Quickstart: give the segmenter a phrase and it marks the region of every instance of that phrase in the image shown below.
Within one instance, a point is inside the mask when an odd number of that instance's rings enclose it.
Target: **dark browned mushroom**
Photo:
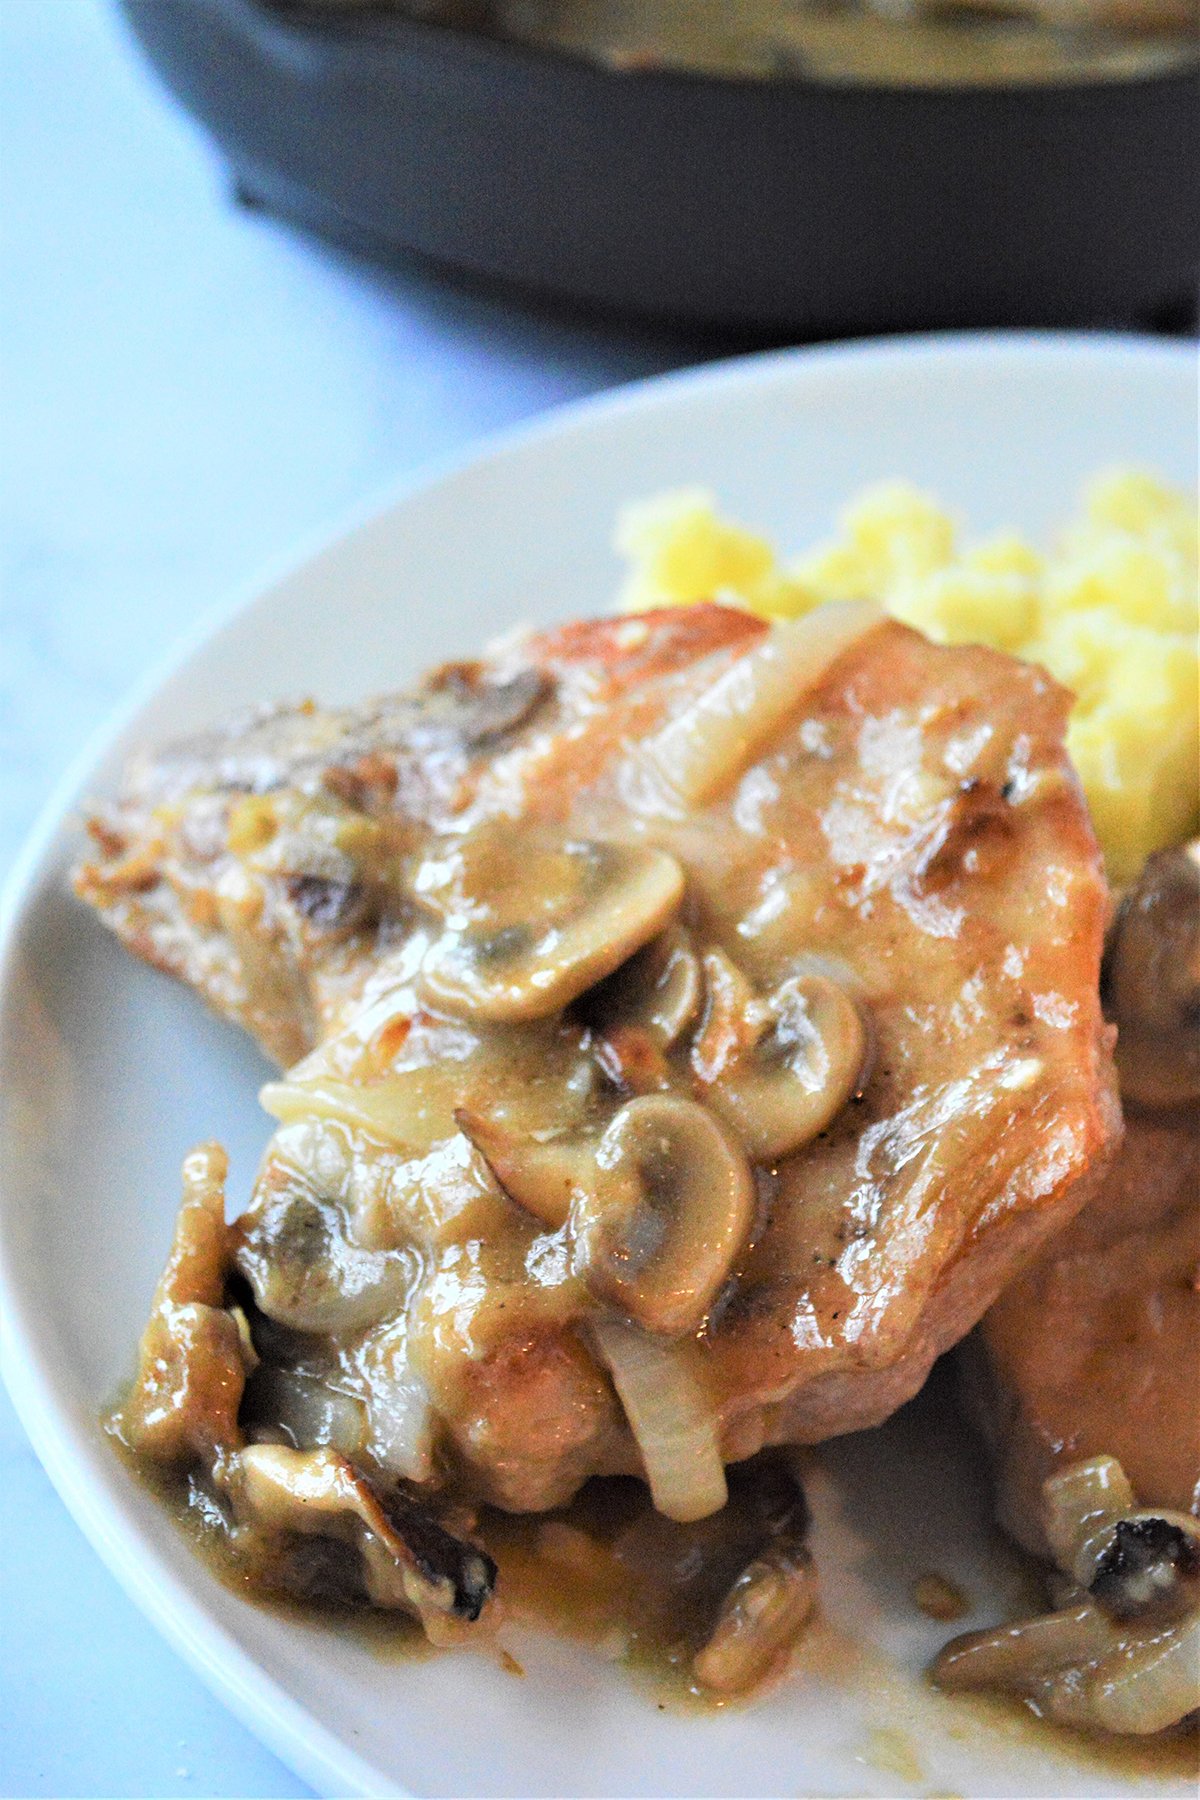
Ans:
[[[256,1444],[223,1461],[218,1477],[239,1518],[267,1531],[322,1536],[350,1542],[361,1556],[364,1585],[369,1598],[377,1607],[410,1609],[419,1616],[448,1615],[472,1622],[478,1619],[494,1588],[497,1567],[486,1552],[447,1529],[424,1504],[400,1489],[385,1492],[340,1454],[328,1448],[298,1450],[279,1445]]]
[[[1200,1524],[1192,1516],[1139,1511],[1122,1469],[1111,1457],[1100,1457],[1058,1472],[1044,1483],[1044,1524],[1059,1572],[1061,1610],[953,1639],[932,1668],[935,1680],[949,1690],[994,1688],[1023,1695],[1060,1723],[1141,1736],[1165,1730],[1200,1707]]]
[[[1116,1057],[1124,1096],[1149,1107],[1168,1107],[1200,1101],[1200,839],[1196,842],[1150,856],[1136,885],[1123,896],[1109,935],[1102,978],[1106,1009],[1118,1026]]]

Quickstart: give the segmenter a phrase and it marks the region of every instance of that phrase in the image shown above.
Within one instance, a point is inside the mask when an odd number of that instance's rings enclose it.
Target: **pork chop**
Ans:
[[[1100,1456],[1115,1459],[1142,1507],[1200,1513],[1200,844],[1157,852],[1123,898],[1108,939],[1102,985],[1107,1010],[1119,1029],[1117,1056],[1128,1125],[1124,1144],[1096,1199],[1001,1295],[962,1354],[970,1405],[992,1448],[997,1467],[999,1514],[1008,1531],[1033,1550],[1045,1553],[1043,1483],[1075,1464]]]
[[[645,1472],[661,1511],[696,1518],[724,1500],[723,1466],[773,1442],[811,1442],[878,1423],[919,1388],[934,1358],[971,1328],[1012,1275],[1094,1190],[1121,1131],[1098,983],[1106,894],[1090,822],[1062,743],[1070,697],[1040,670],[984,648],[935,646],[903,625],[837,607],[772,631],[742,613],[712,606],[565,627],[433,675],[414,695],[348,711],[281,709],[137,762],[115,804],[98,812],[77,887],[135,953],[186,979],[290,1069],[263,1097],[281,1123],[231,1247],[293,1394],[308,1394],[292,1441],[313,1430],[313,1394],[339,1397],[334,1443],[364,1467],[531,1511],[561,1503],[594,1473]]]
[[[1129,1109],[1123,1146],[1098,1196],[998,1298],[971,1343],[967,1374],[972,1412],[987,1433],[997,1464],[999,1517],[1007,1530],[1029,1548],[1044,1555],[1042,1488],[1047,1477],[1075,1462],[1108,1455],[1120,1463],[1141,1506],[1200,1512],[1200,1115],[1157,1115]]]

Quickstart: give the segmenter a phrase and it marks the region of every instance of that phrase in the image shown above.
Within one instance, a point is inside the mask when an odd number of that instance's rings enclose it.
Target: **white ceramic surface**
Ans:
[[[226,1700],[308,1779],[328,1793],[511,1794],[1113,1794],[1172,1791],[1000,1730],[922,1692],[912,1677],[944,1633],[911,1608],[908,1579],[930,1565],[965,1579],[982,1619],[1004,1601],[1005,1564],[984,1550],[984,1495],[965,1440],[900,1421],[883,1440],[851,1439],[827,1452],[813,1494],[829,1614],[890,1658],[856,1681],[826,1669],[788,1685],[757,1709],[701,1718],[660,1711],[618,1672],[548,1640],[520,1645],[528,1675],[519,1681],[478,1657],[385,1662],[359,1641],[247,1606],[218,1585],[106,1449],[94,1419],[128,1362],[169,1231],[181,1154],[200,1136],[219,1134],[233,1150],[235,1190],[248,1181],[267,1129],[253,1098],[263,1068],[249,1048],[173,986],[130,962],[64,892],[81,798],[109,785],[128,746],[211,720],[241,700],[314,691],[334,701],[391,685],[511,624],[604,609],[618,573],[607,547],[617,505],[661,486],[701,481],[740,515],[797,548],[826,531],[835,508],[864,481],[900,472],[937,492],[979,532],[1010,524],[1042,536],[1067,514],[1082,479],[1099,466],[1132,460],[1193,483],[1197,410],[1192,352],[1114,340],[982,338],[780,354],[672,378],[568,410],[489,449],[354,528],[204,634],[64,785],[13,878],[0,930],[0,1283],[9,1381],[26,1424],[68,1504],[120,1579]]]

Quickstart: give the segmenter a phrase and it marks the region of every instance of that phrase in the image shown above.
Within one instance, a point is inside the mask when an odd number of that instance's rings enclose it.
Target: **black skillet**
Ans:
[[[121,0],[135,35],[165,83],[216,138],[242,197],[379,258],[409,249],[477,274],[584,303],[733,331],[807,336],[934,326],[1145,323],[1187,308],[1200,260],[1200,93],[1195,68],[1067,85],[912,89],[620,70],[377,11],[273,7],[264,0]]]

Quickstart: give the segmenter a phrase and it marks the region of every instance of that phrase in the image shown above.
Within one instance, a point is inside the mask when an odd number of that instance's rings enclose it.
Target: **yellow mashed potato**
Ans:
[[[708,492],[692,489],[668,493],[624,510],[616,543],[630,566],[620,600],[631,610],[717,598],[772,618],[794,617],[827,600],[868,597],[938,641],[985,643],[1041,663],[1076,694],[1068,738],[1113,881],[1130,880],[1150,851],[1190,835],[1200,826],[1200,667],[1198,657],[1197,517],[1185,498],[1146,474],[1119,470],[1095,478],[1056,548],[1045,556],[1014,534],[962,546],[954,520],[924,493],[901,481],[869,487],[844,509],[836,538],[785,563],[767,541],[719,515]]]

